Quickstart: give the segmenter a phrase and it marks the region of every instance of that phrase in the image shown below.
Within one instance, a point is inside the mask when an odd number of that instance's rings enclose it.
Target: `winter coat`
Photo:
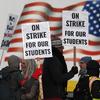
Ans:
[[[93,100],[100,100],[100,78],[94,77],[96,78],[92,80],[91,87],[91,94],[93,98]],[[91,82],[92,77],[89,78],[91,78],[90,80]]]
[[[67,71],[67,67],[63,56],[62,55],[58,50],[54,49],[52,50],[54,50],[53,53],[53,57],[44,59],[43,67],[43,71],[42,78],[43,88],[44,100],[52,98],[65,98],[66,95],[65,88],[67,84],[67,80],[71,79],[74,75],[74,73],[72,72],[68,73]]]
[[[22,91],[22,93],[21,100],[38,100],[39,92],[39,81],[31,77],[24,85]]]
[[[13,55],[9,57],[8,58],[8,66],[2,69],[2,72],[5,78],[7,78],[5,77],[9,75],[9,80],[8,78],[6,82],[9,86],[10,90],[10,99],[8,98],[5,99],[8,100],[20,100],[20,95],[21,97],[20,90],[20,86],[21,88],[20,83],[20,82],[23,78],[23,77],[20,70],[19,69],[20,60],[17,56]],[[5,91],[4,93],[6,93]],[[1,98],[0,100],[2,100]]]
[[[5,98],[5,95],[7,97],[6,100],[9,100],[9,99],[12,100],[20,100],[20,86],[21,88],[20,84],[20,80],[24,79],[23,78],[21,74],[21,71],[15,67],[14,68],[12,67],[8,67],[8,66],[4,68],[3,67],[2,72],[3,78],[1,82],[0,80],[0,93],[4,93],[4,96],[0,94],[0,98]],[[0,99],[0,100],[4,100],[6,99]]]
[[[92,99],[91,96],[89,86],[89,76],[87,75],[80,77],[78,82],[74,90],[73,95],[73,100],[91,100]]]

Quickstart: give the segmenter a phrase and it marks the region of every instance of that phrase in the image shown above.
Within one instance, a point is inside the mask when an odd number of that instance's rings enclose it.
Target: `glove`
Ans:
[[[40,67],[41,68],[36,68],[35,72],[32,74],[32,77],[36,79],[38,79],[38,78],[42,73],[42,68]]]
[[[71,68],[71,72],[74,74],[77,74],[78,72],[78,67],[74,66]]]

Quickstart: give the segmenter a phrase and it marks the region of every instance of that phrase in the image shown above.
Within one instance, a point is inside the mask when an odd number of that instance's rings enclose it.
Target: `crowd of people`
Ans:
[[[70,71],[67,70],[67,65],[64,58],[63,53],[63,47],[61,46],[56,47],[52,46],[52,49],[53,57],[48,58],[44,58],[42,66],[38,67],[38,66],[35,61],[36,60],[31,59],[29,60],[21,59],[18,57],[14,55],[11,55],[8,59],[8,66],[2,69],[0,73],[1,75],[2,73],[2,78],[0,78],[0,84],[5,82],[6,81],[7,86],[9,86],[9,88],[5,86],[5,84],[1,85],[0,86],[0,100],[67,100],[67,93],[66,89],[68,80],[72,79],[77,73],[79,77],[79,79],[73,93],[74,94],[72,99],[75,100],[100,100],[100,86],[99,71],[100,65],[97,61],[92,59],[92,57],[82,57],[79,62],[80,70],[78,74],[78,67],[73,65]],[[40,96],[39,91],[40,93],[40,89],[39,78],[41,74],[42,76],[41,81],[42,79],[43,98],[39,98]],[[3,78],[5,79],[3,82],[1,81]],[[8,81],[9,84],[7,84]],[[10,72],[10,76],[9,74]]]

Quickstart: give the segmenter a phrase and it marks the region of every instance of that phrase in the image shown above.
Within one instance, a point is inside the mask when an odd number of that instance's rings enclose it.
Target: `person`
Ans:
[[[87,64],[91,59],[92,61],[92,57],[88,56],[85,56],[81,58],[79,62],[80,69],[79,74],[81,78],[85,76],[86,74],[87,76],[87,67],[86,69]]]
[[[63,54],[62,55],[63,47],[61,46],[60,45],[58,50],[58,47],[56,47],[52,46],[52,49],[53,57],[47,58],[44,59],[43,66],[42,80],[43,86],[43,96],[44,100],[64,100],[66,97],[66,93],[65,88],[67,85],[67,81],[72,78],[74,77],[74,75],[78,73],[78,68],[76,67],[72,67],[72,68],[68,73],[67,68],[67,66],[65,62]]]
[[[79,73],[79,77],[80,76],[75,88],[73,92],[73,99],[76,100],[87,100],[90,98],[86,96],[89,94],[89,88],[88,83],[89,77],[87,73],[87,63],[92,60],[92,57],[88,56],[85,56],[81,58],[79,62],[80,69]]]
[[[20,67],[21,65],[21,70],[24,77],[25,80],[26,78],[26,80],[30,78],[32,74],[35,70],[37,66],[35,60],[31,59],[21,59],[21,63]]]
[[[38,70],[35,60],[31,59],[27,59],[27,60],[22,59],[21,64],[21,66],[22,72],[24,76],[24,80],[22,81],[25,81],[21,84],[23,84],[22,87],[23,85],[22,91],[21,100],[38,100],[39,96],[39,83],[38,78],[41,74],[42,73],[40,67]]]
[[[99,72],[100,66],[99,62],[96,61],[96,60],[92,60],[88,62],[87,67],[87,72],[89,76],[89,86],[91,95],[93,99],[91,100],[100,100],[100,83]]]
[[[20,83],[23,78],[22,73],[21,75],[20,64],[20,58],[14,55],[12,55],[8,57],[8,66],[2,69],[2,75],[4,75],[4,78],[7,80],[5,81],[4,80],[4,84],[5,89],[0,87],[0,100],[20,100],[20,87],[21,87]],[[8,88],[7,86],[6,88],[7,85],[6,85],[7,83],[8,84]],[[9,88],[9,91],[6,89]],[[5,82],[6,82],[6,84],[5,85]]]

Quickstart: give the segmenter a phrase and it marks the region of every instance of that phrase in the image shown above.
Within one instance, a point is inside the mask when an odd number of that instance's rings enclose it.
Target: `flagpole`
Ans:
[[[4,48],[1,56],[0,65],[1,66],[2,61],[4,53]]]
[[[73,65],[76,66],[76,47],[74,46],[73,50],[74,50],[73,54],[74,58],[74,61]]]

